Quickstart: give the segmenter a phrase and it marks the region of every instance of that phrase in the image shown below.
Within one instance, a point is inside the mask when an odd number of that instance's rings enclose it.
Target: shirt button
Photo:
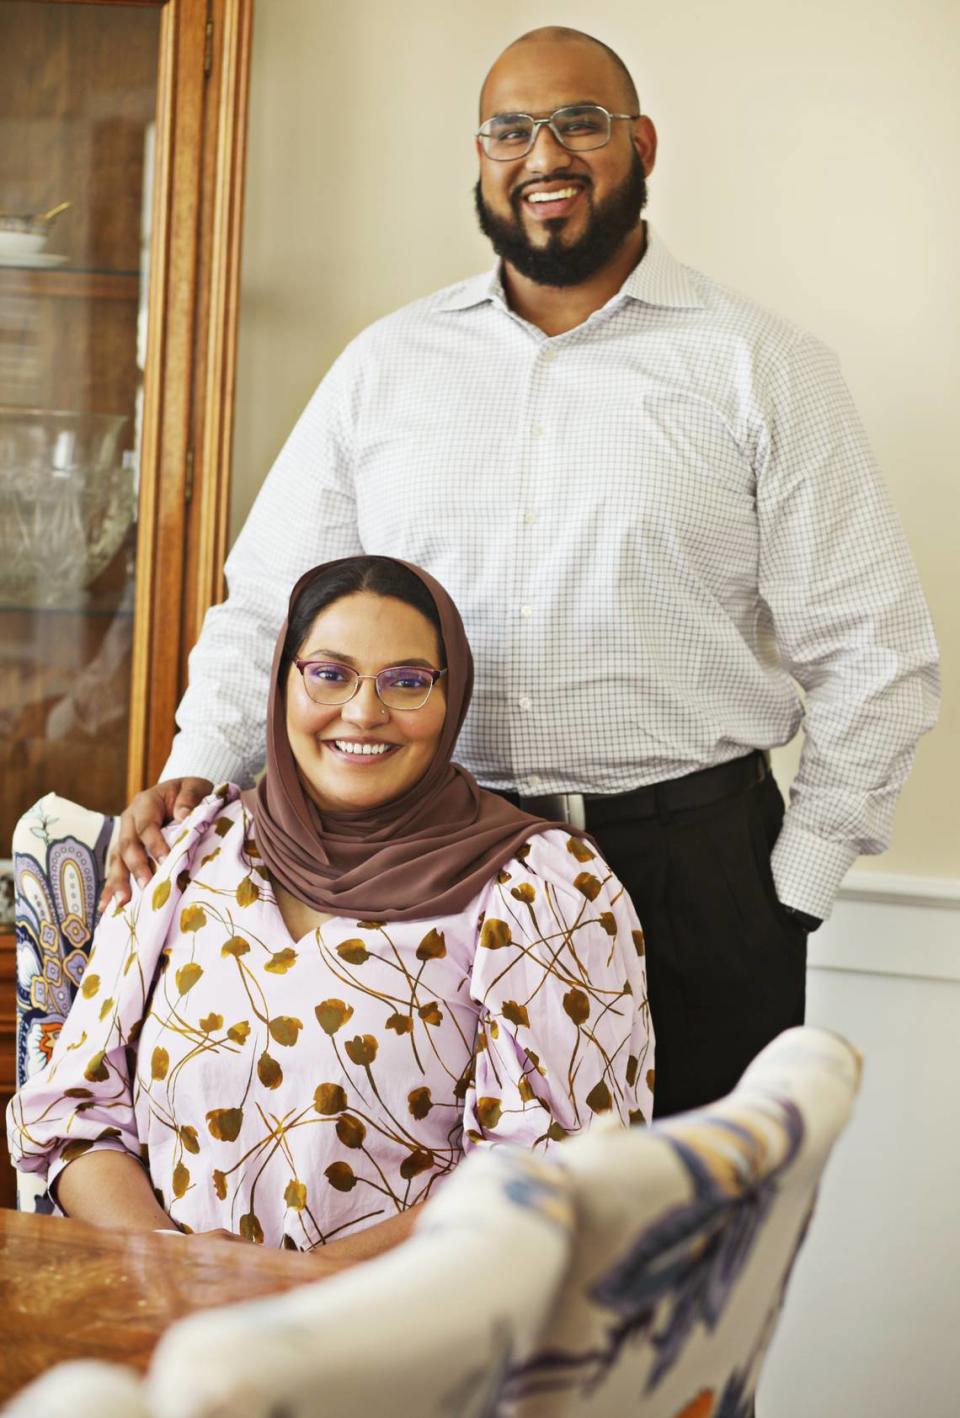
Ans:
[[[537,517],[536,513],[528,510],[524,515],[524,521],[526,525],[532,525],[536,523]]]
[[[536,775],[530,775],[527,780],[527,786],[530,788],[535,789],[541,785],[542,779]]]
[[[549,346],[544,348],[542,355],[544,362],[549,363],[554,361],[557,356],[557,351],[553,348]]]
[[[521,696],[518,700],[518,705],[521,710],[528,711],[532,708],[532,700],[527,696]]]
[[[545,433],[544,427],[538,423],[532,426],[532,433],[535,438],[541,438]]]
[[[533,609],[530,605],[525,605],[520,608],[520,615],[524,618],[530,618],[533,614]]]

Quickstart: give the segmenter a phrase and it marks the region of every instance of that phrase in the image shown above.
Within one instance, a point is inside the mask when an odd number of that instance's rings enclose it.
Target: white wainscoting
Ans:
[[[828,1167],[812,1229],[798,1263],[758,1397],[758,1418],[900,1418],[915,1413],[926,1418],[956,1418],[960,1405],[960,882],[851,872],[832,917],[810,941],[807,1022],[842,1032],[865,1054],[864,1079],[852,1121]]]

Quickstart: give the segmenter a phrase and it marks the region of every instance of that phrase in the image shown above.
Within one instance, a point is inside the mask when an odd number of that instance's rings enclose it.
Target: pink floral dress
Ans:
[[[642,932],[623,888],[591,846],[558,830],[534,836],[460,914],[402,923],[336,917],[297,941],[286,930],[237,789],[228,786],[207,798],[181,827],[170,829],[171,852],[145,890],[100,922],[84,980],[46,1068],[28,1081],[9,1107],[8,1134],[15,1166],[54,1178],[63,1167],[89,1148],[124,1150],[143,1161],[165,1209],[184,1230],[229,1229],[264,1244],[308,1249],[386,1218],[425,1198],[470,1149],[506,1141],[543,1150],[601,1117],[645,1123],[652,1113],[653,1054]]]

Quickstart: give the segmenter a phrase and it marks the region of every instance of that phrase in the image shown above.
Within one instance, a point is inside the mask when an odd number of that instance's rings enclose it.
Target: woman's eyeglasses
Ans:
[[[293,663],[301,674],[306,692],[314,703],[329,706],[341,706],[353,699],[359,691],[361,682],[369,679],[374,680],[377,696],[387,709],[406,710],[419,709],[426,704],[436,683],[448,672],[445,668],[439,670],[416,666],[396,666],[385,668],[375,675],[362,675],[347,666],[330,661],[294,659]]]

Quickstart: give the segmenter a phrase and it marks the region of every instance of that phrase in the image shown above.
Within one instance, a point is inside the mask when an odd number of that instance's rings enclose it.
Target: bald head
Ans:
[[[489,105],[487,99],[492,90],[500,87],[504,77],[508,79],[519,61],[521,67],[532,60],[534,45],[541,51],[543,59],[549,64],[549,50],[563,56],[563,69],[577,68],[577,50],[583,53],[585,78],[592,78],[600,66],[605,72],[605,88],[614,95],[613,102],[633,113],[640,112],[639,98],[632,76],[619,55],[602,41],[576,29],[562,26],[543,26],[526,33],[510,44],[497,59],[486,76],[480,95],[480,122],[490,115],[488,110],[497,111],[500,105]],[[585,91],[580,97],[588,98]]]

